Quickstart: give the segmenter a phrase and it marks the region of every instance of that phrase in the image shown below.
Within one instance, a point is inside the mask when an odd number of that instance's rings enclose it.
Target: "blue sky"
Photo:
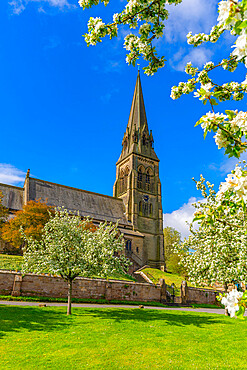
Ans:
[[[106,40],[94,47],[87,47],[81,35],[87,31],[87,21],[90,16],[99,16],[108,21],[113,13],[120,10],[125,1],[114,0],[109,7],[100,6],[84,12],[74,0],[6,0],[0,2],[0,91],[1,111],[0,182],[22,186],[26,171],[30,168],[32,176],[49,181],[96,192],[111,195],[115,177],[115,164],[120,154],[122,138],[127,124],[138,69],[126,65],[122,39],[126,34],[126,29],[120,31],[118,38],[112,41]],[[200,196],[191,178],[199,178],[201,173],[217,186],[234,166],[235,160],[229,160],[217,148],[211,135],[204,141],[201,127],[194,128],[195,122],[209,110],[191,95],[173,102],[170,97],[171,87],[188,78],[183,71],[184,64],[189,61],[200,67],[208,60],[219,61],[228,55],[233,39],[229,36],[222,37],[220,43],[194,48],[186,44],[186,33],[191,32],[209,31],[217,19],[217,0],[184,0],[180,6],[170,8],[171,15],[166,28],[166,36],[157,43],[157,48],[167,59],[166,66],[153,77],[141,76],[149,128],[153,130],[155,149],[160,160],[160,176],[162,184],[163,206],[166,224],[173,226],[186,235],[184,220],[191,220],[192,208],[191,203]],[[245,109],[245,101],[239,103],[223,104],[218,108],[222,111],[228,107]],[[233,76],[225,72],[215,72],[218,81],[230,80]],[[240,67],[234,77],[238,81],[244,80],[246,70]],[[140,60],[141,67],[146,64]]]

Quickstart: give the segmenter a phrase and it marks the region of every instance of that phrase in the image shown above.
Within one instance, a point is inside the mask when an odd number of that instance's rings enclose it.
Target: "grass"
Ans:
[[[175,290],[175,294],[176,296],[180,296],[180,289],[182,281],[186,279],[184,278],[186,277],[175,274],[173,274],[168,272],[164,272],[158,269],[151,268],[147,268],[142,270],[154,283],[154,284],[158,284],[159,283],[159,279],[164,279],[167,285],[175,284],[176,289]],[[214,289],[216,288],[211,287],[204,286],[200,288],[216,290]],[[187,281],[188,286],[194,286],[189,282]]]
[[[72,317],[67,317],[65,313],[66,307],[27,307],[7,306],[1,305],[0,310],[0,369],[88,369],[150,369],[246,369],[247,358],[246,349],[247,326],[245,321],[231,319],[222,315],[218,315],[178,311],[173,311],[130,309],[74,308]]]
[[[176,286],[176,287],[180,288],[182,281],[186,279],[182,276],[177,275],[166,272],[164,272],[158,269],[150,268],[147,268],[142,270],[142,272],[146,274],[153,282],[154,284],[158,284],[159,283],[159,279],[165,279],[166,284],[171,285],[173,282]]]
[[[0,254],[0,269],[11,270],[15,271],[19,271],[22,269],[22,265],[23,257],[21,256],[10,255]]]
[[[23,258],[22,256],[18,256],[10,255],[0,254],[0,269],[4,270],[21,271],[22,269]],[[131,276],[127,274],[123,275],[123,274],[116,273],[111,276],[109,276],[109,279],[121,280],[130,281],[136,281],[136,279]]]

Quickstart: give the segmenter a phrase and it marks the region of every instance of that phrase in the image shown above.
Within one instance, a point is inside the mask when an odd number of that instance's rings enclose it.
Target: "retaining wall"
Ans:
[[[129,301],[143,301],[141,302],[156,301],[166,303],[167,299],[165,280],[161,279],[159,285],[126,281],[95,279],[91,279],[78,277],[73,281],[72,298],[91,299],[124,300]],[[27,274],[23,276],[19,272],[0,270],[0,294],[4,295],[27,296],[39,296],[59,298],[67,298],[67,283],[60,277],[47,275]],[[188,287],[186,282],[183,282],[181,288],[181,303],[186,304],[194,303],[213,304],[216,302],[216,297],[219,292],[207,289],[203,289]]]
[[[73,298],[92,299],[122,300],[135,301],[160,301],[160,287],[154,285],[143,283],[138,283],[126,281],[121,281],[98,279],[90,279],[77,277],[74,281],[72,294]],[[0,294],[10,294],[28,296],[62,297],[63,298],[67,297],[67,283],[62,278],[45,275],[27,274],[23,276],[19,273],[0,270]]]

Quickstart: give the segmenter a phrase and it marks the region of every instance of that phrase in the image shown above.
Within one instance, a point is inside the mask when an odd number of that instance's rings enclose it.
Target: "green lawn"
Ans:
[[[0,254],[0,269],[12,270],[17,271],[15,270],[20,271],[22,267],[23,256],[18,256],[10,255]]]
[[[67,317],[65,313],[66,307],[16,307],[2,305],[0,309],[0,369],[119,369],[238,369],[246,369],[247,357],[246,347],[247,337],[247,322],[219,315],[188,312],[114,308],[104,309],[74,308],[72,317]]]
[[[146,274],[155,284],[158,284],[160,278],[165,279],[166,284],[170,285],[173,283],[178,287],[180,288],[182,281],[186,279],[182,276],[161,271],[162,270],[151,268],[147,268],[142,270],[142,272]]]
[[[167,272],[164,272],[158,269],[151,268],[147,268],[142,270],[155,284],[159,284],[159,279],[161,278],[165,279],[166,284],[170,286],[172,283],[176,285],[175,294],[176,296],[180,296],[180,289],[182,281],[185,280],[185,277]],[[215,288],[205,286],[201,288],[209,289],[213,289]],[[187,281],[188,286],[194,286],[189,282]]]

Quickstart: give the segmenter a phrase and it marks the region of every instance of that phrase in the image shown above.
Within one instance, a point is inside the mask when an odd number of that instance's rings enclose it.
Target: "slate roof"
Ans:
[[[125,213],[125,208],[122,200],[120,199],[104,195],[83,190],[62,185],[49,182],[42,180],[29,177],[29,200],[34,200],[39,199],[43,201],[47,201],[47,204],[57,207],[62,206],[71,211],[79,211],[81,216],[88,216],[96,220],[115,222],[119,221],[119,224],[126,225],[132,225],[127,220]]]
[[[2,192],[3,196],[3,205],[9,209],[14,211],[21,210],[23,206],[23,195],[24,191],[23,188],[18,187],[10,185],[0,183],[0,192]]]

